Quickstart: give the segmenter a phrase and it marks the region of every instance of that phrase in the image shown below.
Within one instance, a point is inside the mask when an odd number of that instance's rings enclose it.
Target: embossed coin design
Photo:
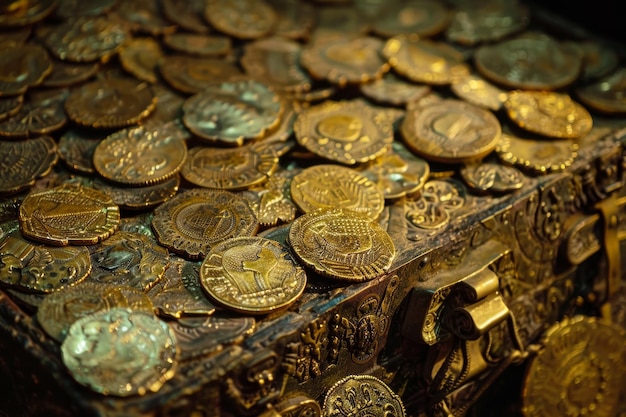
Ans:
[[[94,313],[81,318],[72,324],[61,346],[61,350],[63,362],[76,381],[102,394],[121,396],[143,395],[149,392],[157,392],[167,380],[171,379],[175,373],[177,357],[177,348],[175,336],[167,324],[151,314],[119,307]]]
[[[200,271],[201,284],[209,297],[222,306],[241,313],[256,314],[266,314],[286,307],[294,302],[302,293],[306,285],[306,273],[292,257],[286,247],[272,240],[254,236],[229,239],[214,246],[203,261]]]
[[[33,186],[35,184],[35,180],[48,174],[58,159],[57,146],[54,140],[48,136],[42,136],[35,139],[31,139],[16,141],[0,141],[0,174],[0,195],[13,194]]]
[[[72,91],[65,102],[65,110],[72,121],[80,125],[96,128],[121,128],[135,124],[149,115],[155,109],[157,101],[153,92],[149,85],[131,79],[117,78],[96,81],[80,86]]]
[[[277,19],[277,16],[273,8],[263,0],[207,0],[204,16],[211,26],[221,32],[240,39],[255,39],[268,35],[273,29]]]
[[[41,84],[45,78],[52,70],[52,65],[47,52],[42,46],[28,44],[14,47],[2,48],[0,55],[0,96],[8,96],[24,94],[29,88]]]
[[[23,138],[46,135],[61,129],[67,123],[67,117],[63,107],[64,94],[49,93],[48,89],[36,92],[32,89],[24,103],[14,115],[0,122],[0,137]]]
[[[356,170],[338,165],[323,164],[305,168],[292,179],[290,189],[293,200],[302,212],[307,213],[324,208],[345,208],[365,215],[371,219],[377,219],[384,207],[384,195],[377,185]]]
[[[465,206],[466,199],[465,194],[465,189],[460,182],[450,179],[446,180],[430,180],[425,184],[419,197],[415,199],[408,199],[405,203],[405,216],[409,223],[423,230],[432,231],[443,228],[449,223],[452,214]]]
[[[169,56],[163,60],[159,68],[161,75],[168,84],[175,89],[183,93],[192,95],[202,92],[208,86],[213,86],[216,82],[227,81],[235,77],[241,76],[242,72],[234,65],[221,59],[188,56],[184,55]]]
[[[447,163],[457,163],[480,159],[494,150],[501,135],[501,127],[499,121],[491,112],[465,102],[458,100],[447,99],[423,108],[419,108],[413,111],[408,111],[400,129],[406,145],[415,153],[433,161]]]
[[[43,20],[47,17],[54,11],[58,4],[58,0],[30,0],[23,2],[17,2],[22,4],[12,9],[3,4],[3,9],[8,9],[0,14],[0,27],[20,27],[34,24]]]
[[[408,82],[390,73],[386,73],[381,79],[368,83],[362,84],[359,89],[365,96],[379,103],[397,106],[403,106],[410,102],[418,100],[428,94],[432,89],[426,85],[420,85]]]
[[[322,104],[308,108],[298,115],[294,124],[294,130],[298,143],[312,152],[329,160],[348,165],[370,161],[383,154],[393,141],[393,127],[389,120],[384,113],[362,100],[358,99],[350,101],[328,101]]]
[[[89,184],[89,186],[105,193],[110,196],[114,203],[122,209],[134,211],[140,210],[144,210],[155,207],[174,196],[178,191],[180,184],[180,175],[176,175],[164,181],[153,185],[131,186],[120,186],[119,184],[108,182],[105,179],[95,178]]]
[[[524,176],[518,169],[495,162],[484,161],[479,163],[466,164],[460,170],[461,177],[470,188],[477,192],[492,192],[501,193],[510,192],[521,188],[525,182]]]
[[[41,192],[29,194],[23,201],[20,207],[19,214],[20,227],[23,234],[32,239],[56,246],[94,244],[108,237],[117,229],[120,218],[119,209],[106,194],[96,190],[78,185],[65,184]]]
[[[518,167],[527,172],[534,174],[544,174],[562,171],[571,165],[577,156],[578,146],[570,140],[548,141],[541,139],[522,138],[505,133],[503,133],[497,146],[496,151],[499,158],[504,162]]]
[[[155,209],[152,227],[160,243],[175,252],[190,259],[197,259],[205,256],[214,245],[224,240],[235,237],[252,235],[258,230],[258,221],[246,201],[241,197],[231,192],[223,190],[197,189],[192,189],[179,194]]]
[[[394,244],[387,232],[374,220],[362,214],[349,209],[322,209],[303,215],[297,218],[292,222],[289,232],[289,242],[295,254],[306,266],[325,276],[340,280],[356,282],[369,280],[382,276],[391,267],[395,254]]]
[[[469,75],[453,82],[450,89],[460,98],[474,105],[495,111],[500,110],[507,99],[507,93],[496,86],[488,82],[484,79],[476,75]]]

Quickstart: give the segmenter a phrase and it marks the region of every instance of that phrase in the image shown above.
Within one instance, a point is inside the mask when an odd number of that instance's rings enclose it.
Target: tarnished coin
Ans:
[[[568,140],[552,141],[548,141],[540,139],[521,138],[507,133],[503,133],[496,149],[497,156],[504,162],[516,166],[525,171],[534,174],[544,174],[562,171],[572,164],[577,155],[577,145],[573,142]]]
[[[360,99],[348,101],[327,101],[322,104],[311,107],[303,111],[298,115],[294,124],[294,130],[298,143],[312,152],[326,159],[348,165],[352,165],[372,160],[384,153],[393,140],[393,127],[388,117],[384,113]]]
[[[155,109],[157,100],[152,90],[148,84],[125,78],[111,78],[96,81],[80,86],[72,91],[65,102],[65,109],[68,116],[72,121],[80,125],[96,128],[121,128],[135,124],[149,115]]]
[[[232,41],[230,37],[217,35],[212,35],[178,32],[163,37],[163,41],[164,45],[173,50],[182,53],[193,55],[208,57],[213,57],[224,56],[231,52],[232,46]]]
[[[369,416],[375,416],[392,415],[398,417],[404,417],[406,414],[404,406],[400,397],[393,392],[384,382],[373,376],[367,375],[349,375],[336,382],[326,393],[322,409],[322,417],[347,417],[359,412]]]
[[[132,1],[120,1],[109,15],[113,19],[117,19],[121,21],[134,33],[149,34],[153,36],[158,36],[175,32],[177,28],[177,26],[164,17],[161,11],[161,2],[157,0],[134,0]]]
[[[141,121],[141,125],[145,126],[148,129],[153,129],[171,122],[187,134],[184,136],[187,138],[192,135],[181,126],[180,119],[182,115],[182,106],[186,97],[171,89],[166,86],[155,84],[152,88],[157,99],[156,109],[146,118]]]
[[[101,15],[107,12],[116,5],[118,0],[64,0],[59,3],[58,7],[54,10],[54,16],[63,19],[67,19],[90,15],[93,16]]]
[[[45,78],[42,84],[45,87],[49,87],[54,88],[71,86],[87,80],[94,76],[100,68],[100,64],[96,62],[88,63],[77,63],[62,61],[57,59],[52,62],[52,70],[49,75]]]
[[[13,194],[33,186],[37,178],[41,178],[48,174],[58,159],[57,150],[57,146],[54,140],[48,136],[41,136],[37,138],[15,141],[0,141],[0,181],[0,195]]]
[[[624,99],[626,95],[626,68],[621,68],[616,71],[594,83],[576,88],[576,94],[579,100],[591,109],[601,112],[611,114],[622,114],[626,113],[626,103]]]
[[[18,222],[13,221],[0,225],[0,284],[22,291],[38,293],[48,293],[64,290],[78,283],[86,278],[91,269],[88,251],[83,247],[53,247],[33,243],[24,238],[20,232]]]
[[[141,395],[159,390],[165,382],[173,377],[176,369],[177,351],[175,336],[167,324],[153,315],[143,312],[118,307],[97,312],[81,318],[71,325],[61,346],[61,350],[63,362],[76,381],[101,394],[121,396]]]
[[[272,6],[277,15],[277,20],[273,32],[274,36],[279,36],[294,40],[307,39],[310,35],[316,23],[317,11],[313,5],[309,3],[296,0],[268,0],[268,4]]]
[[[495,111],[500,110],[507,99],[507,93],[503,90],[477,75],[472,74],[454,81],[451,85],[451,90],[460,98],[474,105]]]
[[[581,77],[585,80],[591,80],[606,76],[617,68],[619,64],[619,58],[616,51],[611,47],[603,43],[588,40],[575,44],[582,49],[583,55],[583,72]]]
[[[253,144],[244,147],[232,148],[195,147],[191,149],[182,170],[182,176],[191,183],[203,187],[230,190],[241,190],[265,181],[277,169],[279,160],[272,147],[260,146]]]
[[[554,325],[545,332],[541,343],[542,349],[530,360],[525,378],[522,396],[524,417],[562,417],[576,415],[591,415],[599,417],[616,417],[626,370],[626,334],[621,326],[594,317],[576,316]]]
[[[344,208],[360,213],[372,219],[377,219],[384,207],[385,200],[383,193],[376,184],[354,169],[338,165],[322,164],[305,168],[292,179],[290,190],[292,199],[303,213],[309,213],[319,209]]]
[[[300,57],[300,63],[314,78],[326,80],[341,87],[347,84],[362,84],[379,78],[391,68],[381,55],[384,41],[373,37],[362,37],[354,38],[343,36],[334,36],[327,39],[311,42],[307,47],[303,48]]]
[[[203,288],[210,298],[220,305],[237,312],[251,314],[266,314],[290,306],[302,293],[306,285],[306,274],[303,268],[295,261],[287,248],[272,240],[253,236],[228,239],[214,246],[203,261],[200,271],[200,278]]]
[[[153,307],[148,297],[143,291],[128,287],[83,281],[79,284],[64,290],[50,294],[44,298],[37,311],[37,320],[46,333],[60,343],[64,340],[71,325],[79,319],[99,311],[108,310],[121,307],[148,313],[153,313]]]
[[[372,218],[349,209],[338,209],[321,209],[314,212],[305,214],[297,218],[292,222],[289,232],[289,244],[298,258],[308,267],[323,275],[334,279],[357,282],[373,279],[384,275],[391,266],[395,255],[395,249],[393,241],[386,231]]]
[[[160,65],[160,73],[168,84],[175,89],[186,94],[196,94],[204,91],[206,87],[214,85],[217,82],[229,80],[242,75],[241,71],[234,65],[221,59],[192,57],[183,55],[168,56]]]
[[[245,39],[256,39],[270,34],[276,24],[277,18],[276,14],[273,8],[263,0],[207,0],[204,16],[212,27],[221,32],[236,38]]]
[[[182,133],[177,128],[164,125],[157,129],[150,130],[142,126],[120,130],[110,135],[99,143],[94,150],[93,161],[95,169],[104,179],[122,184],[140,186],[151,185],[162,182],[176,175],[181,169],[187,157],[187,146]]]
[[[387,73],[381,79],[360,85],[360,91],[367,97],[377,102],[384,104],[388,104],[396,106],[403,106],[410,102],[418,100],[423,97],[431,91],[430,86],[411,83],[396,76],[391,73]]]
[[[514,191],[521,188],[525,183],[525,177],[519,170],[513,167],[501,164],[496,162],[483,161],[478,163],[472,163],[464,165],[460,170],[461,176],[466,184],[473,190],[479,193],[491,192],[498,193],[504,193]]]
[[[196,259],[206,256],[211,247],[224,240],[235,237],[252,235],[258,230],[258,221],[246,201],[241,197],[231,192],[223,190],[201,189],[192,189],[179,194],[155,209],[152,227],[160,243],[175,252],[190,259]]]
[[[44,90],[35,92],[31,90],[23,104],[15,114],[0,122],[0,137],[21,138],[25,138],[49,134],[58,130],[64,126],[67,121],[67,117],[63,107],[65,96],[64,91],[56,92],[52,90]]]
[[[41,84],[45,78],[52,70],[52,64],[46,50],[42,46],[31,44],[17,46],[0,48],[0,96],[11,96],[24,94],[30,88]]]
[[[290,93],[308,91],[311,87],[311,80],[307,73],[300,66],[301,45],[294,41],[278,37],[272,37],[251,42],[245,45],[240,62],[247,74],[251,77],[273,87],[278,91]]]
[[[44,191],[30,194],[24,199],[20,207],[19,218],[21,231],[26,237],[49,244],[58,246],[94,244],[110,236],[118,227],[120,216],[119,209],[107,195],[97,190],[77,185],[64,184]]]
[[[30,37],[32,33],[32,26],[27,26],[19,28],[11,28],[3,30],[0,30],[0,49],[11,47],[15,47],[20,46],[25,44]]]
[[[67,20],[59,25],[52,28],[43,40],[51,53],[60,59],[75,62],[90,62],[99,60],[106,63],[112,56],[116,54],[123,43],[129,38],[129,34],[122,23],[102,16],[86,16]]]
[[[477,49],[474,55],[474,62],[477,70],[486,78],[500,85],[512,88],[531,90],[555,90],[566,86],[578,79],[582,66],[582,54],[575,53],[547,35],[532,32],[491,45],[484,45]]]
[[[494,150],[500,137],[501,127],[497,118],[489,111],[459,100],[447,99],[426,107],[408,112],[401,126],[401,131],[405,144],[414,152],[429,160],[446,163],[457,163],[480,159]]]
[[[74,129],[69,129],[60,138],[58,142],[58,152],[61,159],[68,167],[74,171],[86,174],[92,174],[96,172],[93,163],[93,154],[96,147],[105,136],[103,133],[95,133],[91,131],[87,131]]]
[[[555,138],[567,138],[571,139],[584,136],[591,130],[593,123],[592,117],[585,108],[571,99],[569,95],[545,91],[530,91],[516,90],[508,93],[508,98],[504,105],[510,119],[520,127],[525,130],[545,136]]]
[[[135,38],[125,43],[119,52],[119,60],[122,67],[128,72],[140,80],[155,83],[159,80],[158,70],[159,66],[164,55],[159,43],[152,38]]]
[[[22,3],[13,9],[9,6],[2,5],[2,9],[0,13],[0,27],[20,27],[34,24],[43,20],[51,14],[58,5],[58,0],[30,0],[17,3]]]
[[[17,95],[19,96],[14,96],[0,97],[0,121],[5,119],[18,113],[23,105],[24,101],[24,95]]]
[[[165,17],[180,27],[186,30],[197,33],[207,33],[210,31],[208,26],[203,18],[203,15],[206,4],[204,0],[161,0],[162,10]]]
[[[413,0],[402,2],[390,2],[382,8],[381,13],[375,20],[372,27],[373,31],[379,35],[385,37],[390,37],[401,34],[415,34],[422,37],[428,37],[436,35],[446,29],[450,21],[450,12],[443,4],[433,0]]]
[[[90,186],[95,189],[103,192],[110,196],[114,203],[120,207],[120,209],[135,211],[153,208],[174,196],[177,192],[180,185],[180,176],[176,175],[166,180],[153,185],[135,186],[123,186],[108,182],[104,179],[96,178],[90,182]]]

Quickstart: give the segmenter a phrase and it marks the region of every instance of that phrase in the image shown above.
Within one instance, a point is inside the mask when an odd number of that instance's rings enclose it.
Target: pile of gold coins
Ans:
[[[243,340],[260,321],[289,309],[315,280],[317,290],[375,279],[391,269],[397,254],[392,239],[378,221],[387,204],[411,205],[407,218],[417,227],[435,231],[449,223],[456,199],[443,178],[456,178],[472,193],[502,195],[522,188],[527,177],[565,170],[575,159],[598,118],[626,114],[626,73],[615,50],[600,42],[557,39],[535,24],[530,9],[515,0],[308,1],[302,0],[14,0],[0,4],[0,285],[17,304],[35,316],[45,333],[60,344],[64,364],[77,381],[105,395],[128,396],[155,392],[175,374],[177,363],[211,353],[221,345]]]

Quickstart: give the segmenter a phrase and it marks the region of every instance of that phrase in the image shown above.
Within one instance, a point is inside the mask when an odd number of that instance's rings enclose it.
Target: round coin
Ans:
[[[163,0],[161,4],[162,6],[162,11],[165,17],[182,28],[189,31],[197,33],[208,33],[210,29],[203,18],[203,13],[206,5],[204,0]]]
[[[403,2],[391,2],[387,7],[383,7],[381,14],[374,22],[372,30],[379,35],[385,37],[390,37],[401,34],[415,34],[422,37],[430,37],[436,35],[444,30],[448,25],[450,21],[450,14],[447,8],[442,4],[436,1],[430,0],[412,0]]]
[[[155,84],[159,80],[158,71],[159,66],[164,55],[158,42],[152,38],[135,38],[125,43],[119,52],[119,60],[122,67],[128,72],[140,80]]]
[[[501,89],[482,78],[476,75],[469,75],[454,81],[451,85],[451,89],[459,98],[477,106],[485,108],[494,111],[498,111],[502,108],[503,104],[507,99],[507,93]]]
[[[498,193],[502,193],[511,192],[521,188],[525,182],[525,177],[520,171],[513,167],[500,164],[501,163],[484,161],[479,163],[473,163],[464,165],[460,170],[461,176],[467,185],[473,190],[479,193],[491,192]]]
[[[58,0],[28,0],[30,1],[18,2],[18,7],[12,8],[3,3],[0,15],[0,27],[20,27],[34,24],[43,20],[47,17],[54,11],[58,4]],[[9,4],[14,2],[8,2]]]
[[[58,60],[54,60],[52,64],[52,72],[44,79],[43,86],[52,88],[72,86],[87,80],[94,76],[100,68],[99,63],[75,63]]]
[[[277,20],[277,16],[273,8],[263,0],[207,0],[204,14],[205,18],[212,27],[221,32],[236,38],[243,39],[255,39],[268,35],[273,29]]]
[[[118,205],[120,209],[133,211],[150,209],[155,207],[174,196],[177,192],[180,185],[180,176],[176,175],[166,180],[153,185],[141,186],[121,186],[118,184],[110,183],[102,179],[96,178],[89,184],[93,188],[103,192],[110,196],[114,203]]]
[[[46,135],[61,129],[67,122],[67,117],[63,108],[64,94],[56,95],[54,92],[51,96],[47,90],[42,90],[41,92],[28,94],[27,99],[14,115],[0,122],[0,137],[21,138],[26,138],[36,136]]]
[[[232,42],[230,37],[225,36],[185,33],[180,32],[168,35],[163,38],[164,45],[173,50],[186,54],[210,57],[221,56],[227,55],[232,50]]]
[[[431,90],[430,86],[411,83],[404,80],[396,76],[391,73],[387,73],[380,79],[369,83],[361,84],[360,89],[361,93],[367,97],[379,103],[397,106],[403,106],[410,102],[418,100],[428,94]]]
[[[134,0],[132,1],[120,1],[109,15],[113,19],[122,21],[133,33],[146,33],[154,36],[158,36],[175,32],[178,27],[163,16],[161,9],[161,2],[156,0]]]
[[[294,130],[298,143],[315,154],[332,161],[348,165],[352,165],[372,160],[384,153],[393,141],[393,126],[385,113],[361,100],[360,99],[349,101],[327,101],[322,104],[308,108],[298,115],[294,124]]]
[[[119,209],[106,194],[96,190],[78,185],[65,184],[43,191],[29,194],[23,201],[20,207],[19,214],[20,227],[22,232],[26,237],[49,244],[57,246],[94,244],[108,237],[117,229],[120,218]]]
[[[458,163],[481,159],[495,149],[501,134],[501,127],[497,118],[490,112],[468,103],[458,100],[447,99],[422,108],[408,111],[400,129],[406,145],[415,153],[433,161],[445,163]]]
[[[585,108],[571,99],[569,95],[545,91],[527,91],[517,90],[508,93],[508,98],[504,104],[510,119],[523,129],[534,133],[553,138],[572,139],[581,137],[590,132],[593,122],[591,115]]]
[[[383,193],[376,184],[354,169],[338,165],[321,164],[304,169],[293,178],[290,187],[292,199],[303,213],[309,213],[319,209],[344,208],[360,213],[372,219],[377,219],[384,207],[385,200]]]
[[[203,261],[200,271],[200,279],[204,290],[215,302],[229,309],[246,314],[266,314],[285,308],[294,302],[302,293],[306,285],[306,273],[292,257],[287,248],[272,240],[254,236],[229,239],[214,246]]]
[[[39,45],[27,44],[13,47],[0,48],[0,96],[11,96],[24,94],[30,88],[41,84],[52,70],[52,64],[46,50]]]
[[[241,71],[234,65],[227,62],[222,59],[208,58],[201,58],[182,55],[169,56],[163,60],[159,68],[161,74],[165,80],[170,86],[179,91],[186,94],[196,94],[204,91],[206,87],[213,86],[216,82],[227,81],[231,79],[242,75]]]
[[[129,79],[116,78],[95,81],[81,86],[72,91],[65,102],[65,109],[68,116],[72,121],[80,125],[96,128],[121,128],[135,124],[155,110],[157,100],[152,90],[148,84]]]
[[[23,105],[24,99],[24,95],[17,95],[19,96],[0,97],[0,121],[5,119],[18,113]]]
[[[534,174],[544,174],[562,171],[571,165],[576,157],[578,147],[574,142],[567,140],[554,141],[538,140],[527,138],[520,138],[509,134],[503,133],[496,148],[496,152],[498,156],[503,162],[516,166],[525,171]]]
[[[81,318],[72,324],[61,346],[61,350],[63,362],[76,381],[101,394],[121,396],[141,395],[159,390],[165,382],[174,376],[177,356],[177,349],[175,336],[167,324],[153,315],[143,312],[118,307],[107,310],[99,311]]]
[[[214,245],[224,240],[235,237],[252,235],[258,230],[258,221],[247,203],[242,197],[225,190],[201,189],[192,189],[179,194],[155,209],[152,225],[156,237],[160,243],[173,251],[191,259],[196,259],[204,257]]]
[[[579,100],[591,109],[600,112],[610,114],[622,114],[626,113],[626,103],[623,98],[626,96],[626,68],[620,68],[609,75],[593,83],[576,88],[576,94]]]
[[[57,146],[54,140],[48,136],[41,136],[37,138],[15,141],[0,141],[0,164],[3,168],[0,171],[0,195],[6,195],[16,193],[33,186],[37,178],[41,178],[48,174],[57,161],[58,157],[57,150]]]

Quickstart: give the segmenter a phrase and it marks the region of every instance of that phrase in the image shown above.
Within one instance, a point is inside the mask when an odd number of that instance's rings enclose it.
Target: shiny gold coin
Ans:
[[[243,74],[236,66],[221,59],[202,58],[180,55],[168,56],[162,63],[160,67],[160,73],[168,84],[175,89],[186,94],[196,94],[202,92],[208,86],[214,85],[217,82],[226,81]]]
[[[0,97],[0,121],[5,119],[18,113],[23,105],[24,101],[24,96],[22,95],[14,96]]]
[[[142,311],[149,313],[153,313],[153,307],[151,301],[143,291],[127,287],[102,284],[84,281],[79,284],[64,290],[50,294],[44,298],[37,311],[37,320],[46,333],[61,344],[65,338],[70,327],[74,322],[93,313],[119,307],[129,308],[133,310]]]
[[[161,8],[161,2],[156,0],[135,0],[131,1],[121,1],[109,14],[112,19],[120,20],[134,33],[146,33],[155,36],[159,36],[173,33],[177,30],[177,26],[164,17]]]
[[[423,108],[408,112],[401,126],[401,131],[405,144],[414,152],[429,160],[445,163],[458,163],[481,159],[495,149],[501,134],[501,127],[497,118],[490,112],[468,103],[458,100],[447,99]]]
[[[344,86],[348,84],[362,84],[379,78],[389,70],[389,66],[381,56],[380,53],[384,45],[382,40],[372,37],[362,37],[354,38],[343,36],[335,36],[328,39],[311,42],[307,47],[303,48],[300,58],[300,63],[314,78],[326,80],[333,84]]]
[[[235,237],[252,235],[258,230],[258,221],[246,201],[237,195],[226,190],[200,189],[192,189],[179,194],[155,209],[152,225],[156,238],[164,246],[177,253],[190,259],[196,259],[204,257],[210,251],[211,247],[224,240]]]
[[[344,208],[360,213],[371,219],[377,219],[383,209],[385,200],[383,193],[376,184],[354,169],[338,165],[330,165],[320,164],[304,169],[292,179],[290,188],[292,199],[303,213],[309,213],[319,209]]]
[[[431,90],[430,86],[411,83],[396,76],[391,73],[387,73],[380,79],[369,83],[361,84],[360,89],[361,93],[367,97],[379,103],[397,106],[403,106],[410,102],[418,100],[428,94]]]
[[[134,38],[123,45],[119,52],[119,58],[121,66],[128,72],[140,80],[155,83],[159,80],[158,68],[164,55],[159,43],[152,38]]]
[[[49,244],[58,246],[95,244],[111,235],[118,227],[120,216],[119,209],[106,194],[96,190],[80,186],[66,184],[40,192],[29,194],[23,201],[20,207],[19,214],[20,227],[22,232],[26,237]]]
[[[571,50],[547,35],[532,32],[491,45],[484,45],[477,49],[474,55],[474,62],[477,70],[486,78],[498,84],[511,88],[530,90],[555,90],[566,86],[578,79],[582,66],[582,55]]]
[[[621,326],[593,317],[575,316],[554,325],[544,333],[542,340],[542,349],[530,361],[525,378],[522,396],[523,400],[523,414],[527,417],[549,417],[581,416],[614,417],[621,397],[621,390],[626,374],[626,333]]]
[[[110,135],[99,143],[94,150],[93,161],[95,170],[105,179],[122,184],[139,186],[160,183],[176,175],[181,169],[187,157],[187,146],[182,133],[178,128],[163,126],[159,129],[149,130],[142,126],[118,131]]]
[[[96,128],[121,128],[135,124],[149,115],[155,109],[157,101],[152,90],[148,84],[129,79],[119,78],[112,78],[92,82],[81,86],[73,90],[65,102],[65,110],[72,121],[80,125]]]
[[[229,239],[214,246],[203,261],[200,271],[200,280],[204,290],[212,300],[226,308],[245,314],[267,314],[284,308],[294,303],[304,290],[306,285],[306,273],[292,257],[288,249],[275,241],[254,236]]]
[[[503,90],[477,75],[469,75],[455,81],[451,85],[451,89],[456,96],[474,105],[495,111],[500,110],[507,99],[507,93]]]
[[[180,184],[180,175],[176,175],[166,180],[153,185],[133,186],[122,186],[119,184],[107,182],[105,179],[95,178],[90,182],[90,187],[103,192],[110,196],[114,203],[124,210],[136,211],[153,208],[173,197],[178,191]]]
[[[544,174],[562,171],[571,165],[576,157],[578,146],[570,140],[556,141],[537,140],[526,138],[521,138],[505,133],[503,133],[496,149],[497,156],[504,162],[518,167],[528,172],[535,174]]]
[[[591,130],[593,123],[592,117],[585,108],[571,99],[569,95],[545,91],[525,91],[517,90],[508,93],[508,99],[504,104],[510,119],[523,129],[541,135],[556,138],[572,139],[584,136]]]
[[[576,88],[576,95],[579,100],[591,109],[604,113],[611,114],[622,114],[626,113],[626,104],[624,97],[626,94],[626,68],[620,68],[609,75],[591,84]]]
[[[97,73],[100,68],[100,64],[96,62],[88,63],[74,63],[55,59],[52,63],[52,70],[48,76],[43,81],[42,86],[52,88],[72,86],[92,78]]]
[[[230,53],[232,49],[232,42],[231,38],[226,36],[185,33],[174,33],[163,37],[163,41],[164,45],[173,50],[182,53],[193,55],[208,57],[224,56]]]
[[[393,127],[389,120],[384,113],[362,100],[358,99],[350,101],[327,101],[322,104],[311,107],[298,114],[294,126],[294,130],[298,143],[315,154],[332,161],[349,165],[369,161],[384,153],[386,149],[393,141]]]
[[[271,226],[275,226],[281,223],[288,223],[294,220],[297,212],[297,208],[291,198],[290,190],[291,180],[301,170],[281,170],[271,175],[263,187],[251,188],[248,194],[242,196],[248,200],[251,207],[259,220],[260,225],[266,227]]]
[[[48,136],[41,136],[35,139],[30,139],[15,141],[0,141],[0,174],[0,195],[6,195],[16,193],[33,186],[37,178],[41,178],[48,174],[57,161],[58,157],[57,152],[57,146],[54,140]]]
[[[210,30],[203,17],[203,13],[206,5],[204,0],[162,0],[162,11],[165,17],[180,27],[191,32],[204,34],[209,32]]]
[[[11,10],[11,7],[6,7],[3,3],[0,15],[0,27],[20,27],[34,24],[40,22],[50,15],[54,11],[58,4],[58,0],[28,0],[30,1],[19,2],[24,4]]]
[[[242,39],[256,39],[270,34],[276,23],[277,17],[273,8],[263,0],[207,0],[204,16],[213,28],[232,37]]]
[[[17,138],[27,138],[50,134],[62,128],[67,122],[67,117],[63,107],[66,94],[62,91],[59,93],[53,90],[43,90],[35,92],[31,90],[23,104],[16,113],[0,122],[0,137]]]
[[[252,145],[243,147],[231,148],[195,147],[190,150],[188,158],[182,169],[182,176],[191,183],[203,187],[230,190],[241,190],[266,181],[278,167],[279,159],[272,147]]]
[[[395,255],[395,248],[392,239],[382,227],[372,218],[349,209],[323,209],[300,216],[292,222],[289,232],[289,244],[298,258],[308,267],[325,276],[340,280],[355,282],[370,280],[384,275],[391,266]]]
[[[392,2],[385,5],[377,16],[373,24],[372,30],[379,35],[385,37],[390,37],[402,34],[415,34],[422,37],[429,37],[434,36],[446,29],[450,21],[450,11],[442,4],[432,0],[412,0],[404,2]]]
[[[41,84],[45,78],[52,70],[52,64],[46,50],[42,46],[28,44],[19,46],[0,48],[0,96],[11,96],[24,94],[30,88]]]
[[[24,238],[20,232],[18,222],[13,221],[0,225],[0,284],[25,292],[48,293],[64,290],[84,280],[91,271],[91,265],[86,247],[57,247],[35,244]]]
[[[469,67],[464,61],[464,57],[455,49],[444,43],[421,39],[415,35],[398,35],[387,40],[382,53],[397,73],[413,81],[426,84],[439,85],[449,84],[456,80],[469,74]]]
[[[177,349],[175,336],[167,324],[152,314],[119,307],[96,312],[81,318],[71,325],[61,346],[62,361],[77,382],[97,392],[106,395],[125,396],[143,395],[149,392],[157,392],[165,382],[174,376],[177,358]]]
[[[505,193],[514,191],[521,188],[525,183],[525,177],[518,169],[495,162],[484,161],[477,163],[465,164],[460,170],[461,176],[466,184],[473,190],[479,193],[491,192],[498,193]]]

